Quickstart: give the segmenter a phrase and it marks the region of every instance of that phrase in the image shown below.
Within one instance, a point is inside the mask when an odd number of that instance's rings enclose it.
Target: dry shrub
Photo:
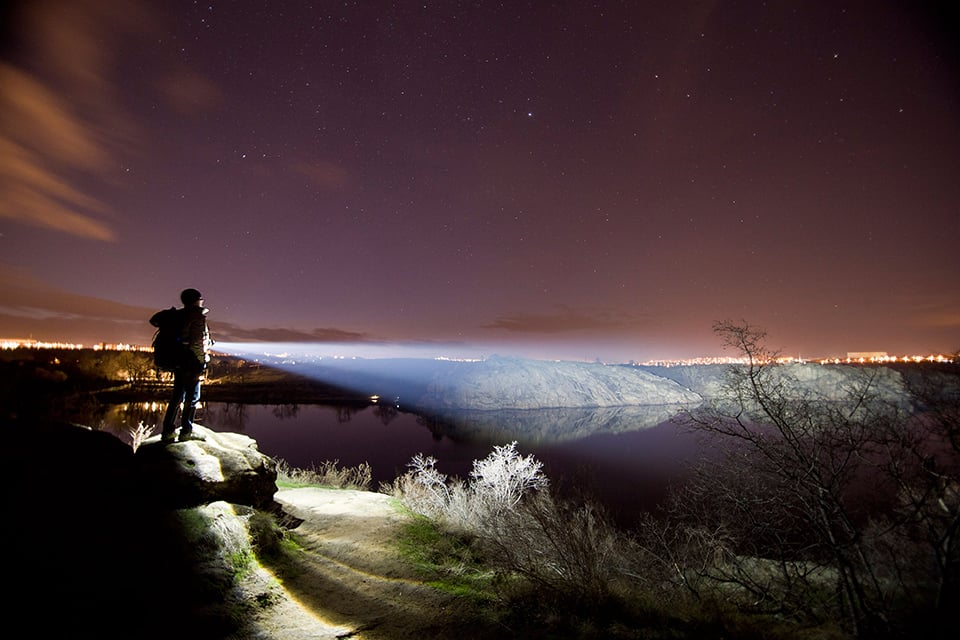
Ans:
[[[413,511],[439,521],[448,528],[464,532],[478,533],[488,526],[492,519],[514,511],[526,494],[547,487],[549,481],[542,471],[542,464],[531,456],[521,456],[516,450],[516,443],[496,447],[486,459],[474,461],[468,482],[455,478],[449,478],[435,469],[436,459],[418,453],[408,465],[411,470],[396,480],[390,491]]]
[[[145,425],[141,420],[137,427],[128,429],[129,434],[133,451],[136,452],[144,441],[151,437],[154,431],[154,427]]]
[[[372,471],[370,465],[366,462],[354,467],[339,467],[339,460],[326,461],[318,465],[314,465],[306,469],[291,467],[284,459],[277,459],[278,482],[284,484],[307,486],[320,486],[343,489],[364,490],[369,490],[372,480]]]
[[[624,578],[627,562],[619,550],[624,541],[599,506],[591,503],[573,504],[555,500],[548,491],[549,483],[542,470],[542,464],[531,456],[520,456],[514,443],[495,448],[486,459],[475,461],[468,481],[450,479],[435,469],[436,460],[418,454],[410,463],[411,470],[392,485],[392,492],[411,510],[433,519],[452,532],[471,534],[486,551],[485,556],[497,569],[524,577],[531,583],[569,601],[596,603],[609,597],[614,582]]]

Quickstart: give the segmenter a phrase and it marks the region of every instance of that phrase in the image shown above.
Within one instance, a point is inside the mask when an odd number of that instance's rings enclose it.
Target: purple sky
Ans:
[[[771,346],[806,357],[876,349],[898,354],[960,350],[960,68],[953,11],[944,2],[844,1],[485,2],[273,2],[49,0],[17,3],[5,10],[0,83],[0,336],[89,342],[150,341],[147,317],[191,286],[205,293],[213,335],[222,342],[260,339],[457,343],[438,350],[621,361],[722,353],[711,327],[716,320],[747,320],[769,330]]]

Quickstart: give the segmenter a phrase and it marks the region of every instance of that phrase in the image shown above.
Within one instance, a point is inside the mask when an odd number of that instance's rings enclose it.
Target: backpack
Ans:
[[[150,325],[157,327],[152,343],[154,354],[154,364],[160,371],[174,371],[180,366],[182,358],[181,335],[183,324],[183,314],[174,307],[157,312],[150,319]]]

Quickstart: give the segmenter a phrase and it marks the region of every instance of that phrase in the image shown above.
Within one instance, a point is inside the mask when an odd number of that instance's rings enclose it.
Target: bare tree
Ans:
[[[931,605],[932,613],[943,627],[955,613],[954,608],[960,601],[960,389],[955,363],[944,367],[929,365],[907,377],[907,387],[915,404],[917,416],[906,431],[888,431],[888,440],[883,443],[892,454],[886,457],[884,471],[897,488],[897,498],[890,518],[895,526],[888,526],[884,536],[878,536],[877,545],[889,560],[901,581],[911,586],[909,594],[922,605],[927,600]]]
[[[711,438],[725,453],[720,464],[709,466],[678,496],[675,511],[685,523],[688,539],[698,538],[704,558],[698,561],[696,588],[708,586],[762,611],[804,616],[817,620],[838,618],[855,636],[890,630],[895,621],[918,609],[938,611],[945,593],[955,593],[957,542],[957,447],[931,445],[930,433],[914,427],[912,407],[887,392],[879,368],[848,368],[840,386],[826,391],[797,379],[798,368],[778,365],[777,354],[764,348],[765,331],[748,324],[724,322],[714,326],[726,345],[739,351],[744,364],[730,367],[720,397],[688,415],[689,423]],[[943,419],[938,432],[948,444],[957,433],[955,413]]]

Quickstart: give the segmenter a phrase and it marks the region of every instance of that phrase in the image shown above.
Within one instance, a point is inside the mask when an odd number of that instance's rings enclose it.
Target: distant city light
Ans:
[[[236,343],[218,342],[216,352],[252,360],[262,358],[283,360],[283,364],[296,364],[296,358],[315,361],[327,358],[334,360],[392,358],[420,358],[449,361],[470,362],[485,361],[486,357],[479,355],[456,357],[441,354],[447,347],[435,344],[413,345],[397,345],[350,343]],[[894,355],[881,351],[848,352],[843,356],[804,358],[789,356],[777,357],[766,361],[781,364],[799,363],[836,364],[954,363],[959,361],[956,355],[931,354],[923,355]],[[152,347],[125,343],[98,343],[90,346],[74,343],[12,338],[0,338],[0,350],[27,349],[48,349],[153,352]],[[663,367],[703,365],[748,364],[750,358],[729,356],[703,356],[683,359],[654,359],[632,364]],[[459,345],[449,350],[463,347]]]
[[[78,350],[86,349],[114,351],[129,351],[152,352],[152,347],[122,343],[99,343],[89,346],[79,343],[43,341],[31,339],[0,338],[0,350],[8,350],[24,348],[29,349],[55,349]]]

